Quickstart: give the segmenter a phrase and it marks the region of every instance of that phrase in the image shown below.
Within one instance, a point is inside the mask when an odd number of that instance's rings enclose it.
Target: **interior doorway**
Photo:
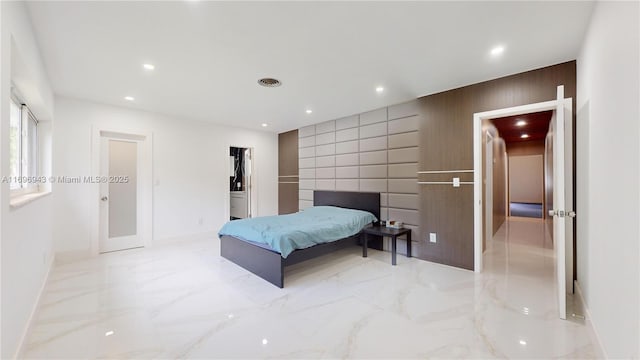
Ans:
[[[484,120],[487,127],[493,128],[505,144],[506,159],[505,163],[506,167],[507,180],[505,190],[507,206],[507,216],[523,217],[541,219],[546,218],[545,205],[546,199],[545,192],[551,192],[551,186],[545,186],[545,180],[550,181],[551,177],[546,177],[545,159],[546,159],[545,145],[549,131],[549,127],[554,110],[550,110]]]
[[[252,148],[237,147],[231,146],[229,149],[229,173],[230,215],[229,220],[234,220],[248,218],[252,217],[252,213],[253,173],[253,152]]]
[[[533,225],[538,222],[544,227],[544,220],[547,216],[544,210],[546,199],[550,197],[552,186],[545,186],[545,180],[550,182],[551,176],[546,174],[549,170],[545,166],[547,156],[552,156],[546,153],[546,144],[553,111],[545,111],[483,120],[482,126],[485,142],[485,148],[483,156],[484,172],[484,217],[485,229],[483,251],[487,250],[487,243],[491,241],[496,233],[510,220],[517,222],[515,218],[525,218],[531,220],[522,222]],[[544,232],[535,232],[538,236],[527,236],[530,245],[552,249],[551,236],[546,236]],[[503,234],[502,238],[509,238]]]
[[[504,215],[505,222],[509,224],[509,216],[514,216],[514,204],[536,205],[534,209],[525,209],[537,217],[538,227],[544,229],[545,208],[549,209],[549,223],[552,231],[558,312],[560,318],[566,319],[566,292],[573,293],[573,227],[565,225],[573,203],[572,140],[572,99],[564,99],[564,88],[559,85],[557,99],[552,101],[474,114],[474,167],[475,209],[474,213],[475,271],[482,272],[483,256],[487,240],[501,226],[496,226],[496,215]],[[502,137],[516,136],[523,142],[535,136],[539,142],[544,138],[544,146],[537,146],[537,154],[526,155],[520,160],[507,155],[507,142],[504,138],[504,152],[496,150],[497,139],[501,138],[497,123],[500,119],[516,130],[512,134],[507,130],[503,131]],[[497,159],[504,158],[503,172],[507,172],[505,187],[505,197],[502,201],[496,195],[495,181]],[[540,116],[549,118],[540,127],[539,134],[535,133],[533,128],[525,130],[527,116]],[[524,179],[516,178],[515,169],[525,173]],[[494,206],[505,202],[504,210],[495,211]],[[517,187],[524,182],[528,184],[524,192]],[[552,180],[545,184],[545,171]],[[492,224],[486,221],[493,217]],[[487,231],[489,227],[493,227],[492,231]],[[487,153],[492,157],[486,159]]]
[[[92,241],[92,253],[95,254],[147,246],[151,246],[152,208],[152,153],[152,134],[143,132],[128,132],[94,129],[92,160],[92,176],[82,180],[93,184],[95,191],[94,235]]]

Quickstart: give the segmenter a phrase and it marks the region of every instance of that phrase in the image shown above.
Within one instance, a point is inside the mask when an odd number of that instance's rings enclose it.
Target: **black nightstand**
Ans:
[[[412,257],[411,252],[411,229],[407,228],[402,228],[398,229],[377,225],[369,225],[362,230],[363,238],[363,257],[367,257],[367,241],[368,235],[372,235],[383,236],[391,237],[392,241],[392,265],[396,265],[396,240],[398,236],[406,235],[407,243],[407,257]]]

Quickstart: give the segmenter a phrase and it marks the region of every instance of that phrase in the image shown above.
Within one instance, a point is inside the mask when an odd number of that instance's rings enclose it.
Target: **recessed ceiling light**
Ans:
[[[114,331],[107,331],[105,334],[106,337],[110,336],[114,334]]]
[[[143,64],[143,68],[147,70],[154,70],[155,68],[156,67],[152,64],[147,63]]]
[[[377,88],[375,89],[377,93],[381,93],[384,92],[384,87],[380,86],[377,86],[379,87],[375,87]]]
[[[282,83],[278,80],[273,78],[263,78],[258,80],[258,84],[264,87],[277,87],[281,86]]]
[[[522,120],[520,120],[516,122],[516,126],[525,126],[527,124],[526,121]]]
[[[124,99],[128,101],[134,101],[135,99],[134,97],[130,96],[125,96]]]
[[[263,345],[267,345],[268,343],[268,341],[265,337],[263,340],[262,338],[262,343]]]
[[[311,114],[313,111],[311,109],[307,109],[306,112],[307,114]]]
[[[519,343],[524,346],[525,345],[527,345],[527,342],[524,340],[520,340]]]
[[[261,125],[262,127],[266,127],[269,125],[266,123],[262,123]]]
[[[524,139],[527,138],[529,138],[529,135],[527,134],[522,134],[520,137]]]
[[[490,53],[494,56],[497,56],[503,53],[505,49],[503,46],[497,46],[493,48]]]

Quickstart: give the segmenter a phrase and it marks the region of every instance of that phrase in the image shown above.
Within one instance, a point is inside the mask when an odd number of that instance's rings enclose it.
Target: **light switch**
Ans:
[[[430,233],[429,236],[429,240],[431,243],[435,243],[437,242],[436,233]]]
[[[460,178],[458,177],[454,177],[453,180],[453,187],[460,187]]]

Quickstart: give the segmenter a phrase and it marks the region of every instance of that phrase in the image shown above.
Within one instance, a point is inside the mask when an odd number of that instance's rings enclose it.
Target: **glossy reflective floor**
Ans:
[[[279,289],[220,257],[218,239],[189,240],[181,243],[107,254],[89,260],[57,266],[52,273],[40,308],[27,341],[23,357],[30,358],[430,358],[591,358],[601,356],[589,326],[575,319],[564,321],[557,319],[553,281],[553,253],[534,232],[544,235],[544,225],[538,220],[512,218],[489,244],[485,257],[485,271],[481,274],[399,256],[397,266],[391,266],[389,253],[370,251],[368,258],[362,258],[359,248],[349,249],[297,265],[287,272],[285,289]]]

